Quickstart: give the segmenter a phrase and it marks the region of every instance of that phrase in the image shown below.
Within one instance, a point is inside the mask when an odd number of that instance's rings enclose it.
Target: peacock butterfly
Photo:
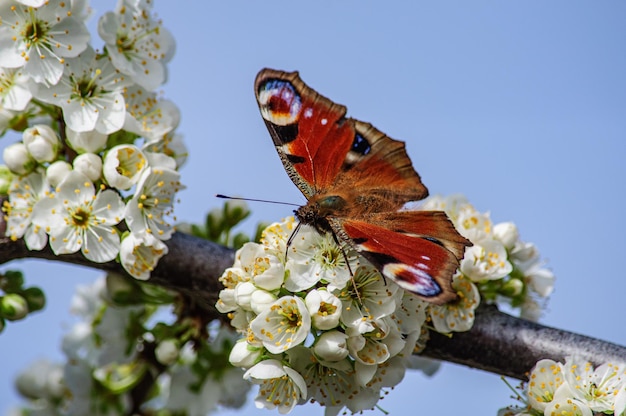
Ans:
[[[403,142],[391,139],[368,123],[345,117],[346,108],[319,94],[301,80],[298,73],[264,69],[256,76],[255,91],[260,111],[288,175],[308,199],[307,204],[297,209],[295,214],[300,223],[311,225],[320,233],[332,233],[338,243],[356,249],[386,277],[394,281],[406,290],[429,302],[440,304],[456,299],[456,294],[450,285],[466,246],[471,246],[470,242],[458,233],[443,211],[413,211],[404,209],[406,202],[421,200],[428,195],[428,191],[413,168]]]

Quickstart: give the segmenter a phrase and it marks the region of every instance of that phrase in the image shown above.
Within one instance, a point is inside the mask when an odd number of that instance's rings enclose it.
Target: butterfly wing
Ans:
[[[386,276],[407,290],[430,302],[444,303],[457,297],[451,287],[451,280],[466,247],[472,244],[458,234],[443,212],[427,211],[397,211],[404,203],[425,198],[428,192],[413,168],[403,142],[393,140],[369,124],[345,117],[346,107],[335,103],[308,87],[299,77],[297,72],[288,73],[264,68],[257,76],[255,83],[255,93],[261,113],[286,170],[293,181],[309,200],[308,205],[295,212],[300,220],[314,226],[321,232],[332,231],[340,240],[358,250]]]
[[[459,259],[463,258],[464,249],[472,244],[459,234],[443,212],[439,211],[399,211],[401,212],[376,213],[361,219],[335,218],[330,221],[336,234],[358,251],[376,267],[380,270],[385,277],[394,281],[403,288],[432,303],[441,304],[456,299],[456,294],[451,286],[451,277],[459,266]]]
[[[308,198],[317,193],[344,186],[357,188],[363,192],[382,193],[397,205],[412,200],[424,199],[429,193],[413,168],[403,142],[393,140],[369,124],[345,117],[346,107],[335,103],[308,87],[300,78],[297,72],[288,73],[264,68],[257,76],[255,83],[256,97],[264,120],[287,172],[292,180]]]

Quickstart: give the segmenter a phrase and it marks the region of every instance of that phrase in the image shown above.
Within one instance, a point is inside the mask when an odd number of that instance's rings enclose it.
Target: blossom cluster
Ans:
[[[120,0],[114,11],[105,13],[98,21],[98,32],[105,44],[102,53],[93,50],[85,22],[89,15],[87,1],[35,0],[6,0],[0,7],[0,131],[11,129],[21,132],[21,141],[5,147],[3,154],[5,166],[0,171],[0,192],[9,195],[3,209],[8,225],[7,234],[14,240],[23,238],[29,250],[40,250],[48,244],[56,255],[81,251],[92,262],[108,262],[117,258],[129,273],[139,279],[147,279],[161,256],[168,252],[164,242],[173,234],[173,204],[181,187],[179,170],[187,155],[180,136],[175,133],[180,117],[177,107],[171,102],[158,96],[154,90],[166,81],[168,61],[172,58],[175,46],[172,36],[152,15],[150,0]]]
[[[266,227],[260,243],[247,243],[236,254],[235,264],[219,278],[225,287],[220,293],[216,308],[230,317],[231,323],[243,336],[234,347],[230,356],[230,363],[247,370],[243,377],[260,386],[256,406],[288,413],[297,405],[309,400],[325,406],[327,414],[336,414],[346,407],[353,413],[374,407],[385,390],[401,382],[407,368],[416,368],[412,354],[424,349],[430,330],[446,333],[469,330],[473,324],[474,312],[480,301],[479,287],[489,287],[490,282],[499,281],[498,292],[502,298],[511,295],[509,288],[516,272],[519,276],[521,288],[513,294],[519,298],[532,285],[529,271],[514,254],[530,247],[519,241],[514,225],[506,223],[492,227],[488,214],[478,212],[462,196],[448,198],[434,197],[426,201],[422,209],[445,210],[458,230],[475,245],[468,248],[451,285],[459,296],[457,301],[443,305],[430,304],[403,290],[347,246],[339,247],[330,233],[323,235],[305,224],[297,226],[293,217]]]
[[[501,409],[498,414],[502,416],[525,415],[531,416],[550,415],[560,415],[591,416],[595,414],[622,415],[626,413],[626,363],[605,363],[595,368],[592,364],[578,357],[566,357],[564,364],[547,359],[539,361],[531,371],[522,396],[518,398],[525,403],[525,406]]]
[[[458,232],[472,242],[473,246],[466,249],[464,257],[460,264],[459,271],[470,280],[478,285],[479,292],[484,301],[505,304],[521,309],[521,317],[534,321],[539,320],[545,301],[553,291],[555,277],[553,272],[545,267],[545,261],[541,258],[536,245],[520,240],[519,231],[513,222],[504,222],[495,224],[491,221],[489,212],[479,212],[463,195],[454,195],[446,197],[436,196],[428,198],[421,209],[445,211]]]
[[[233,332],[226,327],[218,328],[211,334],[212,342],[193,348],[193,341],[177,333],[193,334],[194,325],[193,321],[180,321],[170,324],[154,321],[160,309],[157,304],[168,304],[173,298],[166,292],[114,275],[108,275],[78,289],[71,302],[71,310],[79,319],[63,337],[61,345],[66,359],[65,364],[41,360],[33,363],[17,377],[16,386],[21,395],[30,400],[22,409],[16,410],[14,414],[61,415],[115,415],[132,413],[132,406],[137,406],[140,392],[148,381],[152,382],[151,393],[159,399],[153,400],[144,399],[141,413],[205,415],[221,406],[239,408],[244,404],[248,383],[243,380],[241,370],[224,364],[233,342]]]

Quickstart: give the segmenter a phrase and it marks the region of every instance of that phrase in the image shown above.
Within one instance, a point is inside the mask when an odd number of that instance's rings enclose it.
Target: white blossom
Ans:
[[[37,84],[28,76],[24,74],[22,69],[13,69],[0,67],[0,105],[8,110],[21,111],[25,110],[32,98],[34,91],[37,91]]]
[[[125,74],[131,77],[133,81],[148,90],[153,90],[163,84],[167,76],[165,64],[170,60],[173,55],[175,45],[173,37],[168,30],[163,27],[160,21],[154,20],[151,16],[149,6],[151,2],[121,1],[114,12],[108,12],[101,17],[98,23],[98,32],[106,44],[107,50],[115,67]]]
[[[174,195],[183,187],[179,182],[180,174],[175,171],[167,169],[158,169],[150,167],[144,171],[137,185],[135,196],[127,203],[124,217],[129,228],[132,232],[140,235],[144,233],[152,234],[160,240],[168,240],[173,232],[173,226],[167,218],[173,214]]]
[[[40,172],[34,172],[26,176],[14,178],[10,188],[7,214],[8,218],[7,223],[7,234],[14,240],[24,237],[27,247],[31,250],[40,250],[44,248],[48,240],[46,233],[42,228],[32,223],[32,214],[33,208],[39,200],[46,197],[51,191],[45,176]]]
[[[476,243],[471,247],[467,248],[463,259],[461,260],[460,269],[462,273],[474,281],[489,280],[493,280],[500,279],[510,273],[513,269],[512,264],[508,261],[506,250],[502,243],[496,240],[490,239],[483,239],[480,243]]]
[[[306,306],[302,300],[295,296],[284,296],[273,303],[268,309],[257,316],[250,324],[250,328],[256,338],[260,340],[268,351],[274,354],[283,352],[303,342],[309,334],[311,326],[311,318]]]
[[[142,150],[149,152],[165,154],[173,158],[176,163],[176,168],[179,169],[183,166],[187,159],[189,152],[184,142],[182,134],[168,133],[159,140],[154,142],[147,143]]]
[[[563,376],[560,365],[552,360],[545,359],[539,361],[531,371],[529,376],[528,393],[529,404],[534,408],[541,411],[545,410],[548,404],[552,401],[557,390],[564,382]]]
[[[322,330],[329,330],[338,326],[340,320],[342,309],[342,304],[340,299],[327,291],[321,290],[312,290],[305,296],[305,302],[311,316],[313,325],[316,328]]]
[[[569,390],[567,385],[562,385],[556,392],[554,398],[546,407],[543,414],[550,415],[587,416],[593,416],[593,412],[586,403],[570,396]]]
[[[157,264],[160,258],[168,253],[168,247],[160,240],[149,234],[144,234],[140,236],[130,233],[122,240],[120,248],[120,262],[124,269],[132,276],[140,280],[147,280]]]
[[[318,358],[324,361],[331,362],[341,361],[347,357],[349,353],[347,343],[348,335],[337,330],[324,332],[316,341],[313,347],[313,351]]]
[[[71,147],[78,153],[97,153],[103,149],[107,143],[108,135],[95,130],[79,132],[73,130],[67,126],[66,131],[67,140]]]
[[[90,38],[89,32],[83,22],[71,16],[70,6],[71,2],[60,0],[47,0],[41,7],[33,8],[16,2],[12,0],[5,0],[0,9],[0,19],[3,23],[0,27],[0,66],[7,68],[22,68],[22,73],[39,83],[57,84],[62,76],[65,59],[75,57],[86,49]]]
[[[244,375],[244,379],[249,380],[253,383],[261,385],[257,396],[255,402],[257,408],[265,408],[271,410],[277,407],[280,414],[287,414],[301,401],[307,399],[307,389],[306,384],[303,378],[298,372],[274,359],[268,359],[260,362],[248,370]]]
[[[158,142],[163,139],[165,135],[173,131],[180,124],[180,112],[178,108],[172,101],[159,98],[156,93],[147,91],[139,86],[135,85],[126,89],[124,95],[127,105],[127,116],[125,120],[124,129],[139,135],[147,139],[147,145]]]
[[[137,183],[148,164],[146,157],[140,149],[133,145],[119,145],[112,148],[105,155],[103,165],[103,175],[108,184],[113,187],[122,190],[129,189]]]
[[[391,315],[397,308],[401,302],[403,291],[394,283],[389,280],[385,281],[379,271],[371,266],[362,266],[354,271],[353,281],[347,283],[344,289],[332,292],[342,301],[342,315],[341,320],[347,327],[366,325],[369,321]]]
[[[57,84],[47,88],[41,88],[36,96],[43,101],[61,107],[63,111],[64,119],[68,127],[76,132],[86,132],[94,130],[104,134],[108,134],[118,131],[123,127],[125,116],[125,103],[122,91],[127,83],[114,68],[107,57],[98,59],[94,50],[90,46],[77,57],[66,60],[63,75]]]
[[[74,253],[80,249],[87,259],[100,263],[112,260],[118,255],[120,244],[119,236],[113,226],[121,222],[124,206],[122,200],[117,193],[111,190],[106,190],[96,193],[93,185],[89,179],[79,172],[72,171],[59,186],[56,193],[38,201],[33,209],[32,218],[33,223],[43,228],[50,236],[50,242],[52,250],[56,254]]]
[[[453,278],[452,286],[458,295],[458,299],[443,305],[429,305],[429,312],[433,325],[438,332],[443,333],[468,331],[472,327],[475,316],[474,311],[479,306],[480,300],[480,294],[475,284],[462,274],[456,274]]]
[[[568,357],[565,363],[561,365],[561,369],[565,383],[569,386],[571,397],[578,400],[586,405],[594,412],[603,413],[613,411],[618,393],[625,388],[626,378],[625,373],[626,365],[622,364],[605,363],[596,368],[591,363],[576,357]]]

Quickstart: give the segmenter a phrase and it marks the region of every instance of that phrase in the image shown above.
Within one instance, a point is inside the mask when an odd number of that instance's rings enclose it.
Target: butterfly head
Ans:
[[[331,227],[328,221],[328,217],[339,216],[347,209],[348,205],[347,201],[342,197],[338,195],[327,195],[323,196],[315,195],[308,201],[307,205],[301,207],[294,211],[296,218],[302,223],[313,226],[319,231],[324,233],[331,231]]]

